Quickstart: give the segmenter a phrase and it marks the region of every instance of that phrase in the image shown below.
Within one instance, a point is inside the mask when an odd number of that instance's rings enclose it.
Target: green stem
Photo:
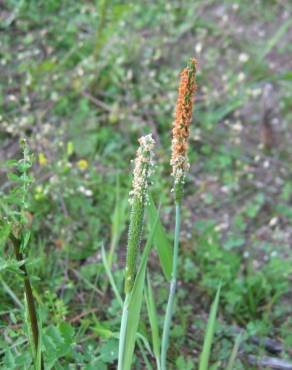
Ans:
[[[126,339],[126,333],[128,318],[128,308],[129,294],[126,294],[126,295],[123,306],[123,311],[122,315],[120,331],[119,342],[118,364],[118,370],[123,370],[123,358],[125,345]]]
[[[167,306],[164,323],[162,339],[161,356],[161,370],[165,370],[167,369],[166,365],[167,353],[169,342],[169,336],[172,317],[176,287],[177,279],[177,273],[178,253],[179,245],[180,223],[180,202],[176,200],[175,209],[175,231],[174,242],[173,259],[171,279],[170,286],[168,301]]]
[[[161,366],[159,357],[156,357],[156,362],[157,370],[161,370]]]
[[[24,277],[24,286],[28,309],[30,320],[32,334],[35,351],[35,356],[37,356],[39,343],[39,332],[38,325],[37,316],[34,297],[33,296],[32,289],[29,277],[28,272],[24,263],[19,267],[23,273]],[[10,238],[13,244],[14,248],[15,255],[18,262],[24,262],[24,257],[20,249],[21,241],[12,234],[10,234]],[[41,358],[41,369],[44,369],[43,358]]]

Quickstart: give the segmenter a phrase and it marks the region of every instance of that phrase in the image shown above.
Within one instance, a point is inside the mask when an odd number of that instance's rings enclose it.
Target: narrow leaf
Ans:
[[[212,304],[210,312],[206,331],[204,341],[203,350],[201,354],[200,359],[199,370],[208,370],[208,366],[211,348],[213,339],[216,321],[217,312],[219,303],[220,292],[221,286],[219,286],[216,295],[214,302]]]
[[[167,280],[170,280],[171,276],[172,264],[172,249],[165,230],[160,220],[158,212],[156,208],[153,200],[151,196],[149,196],[149,202],[147,206],[147,213],[149,221],[151,227],[153,227],[156,219],[158,219],[157,224],[156,230],[154,236],[154,244],[159,256],[161,266],[164,274]]]
[[[102,259],[104,266],[105,270],[109,280],[111,286],[117,300],[121,306],[121,307],[123,306],[123,302],[117,287],[114,280],[113,276],[111,272],[110,267],[108,262],[103,244],[102,243],[101,248]]]
[[[145,295],[148,314],[150,322],[152,337],[152,345],[154,354],[156,359],[157,365],[158,367],[160,364],[160,341],[158,323],[157,312],[154,297],[150,279],[149,274],[147,276],[147,290]]]
[[[108,259],[109,267],[111,267],[113,257],[114,253],[126,224],[125,212],[127,204],[127,199],[125,198],[121,198],[120,195],[120,187],[119,178],[117,175],[116,190],[115,203],[115,207],[113,212],[111,222],[112,220],[111,231],[111,245],[109,255],[108,254]]]
[[[230,356],[226,370],[233,370],[236,358],[238,352],[242,337],[242,333],[240,332],[236,338],[232,352]]]
[[[280,27],[278,28],[276,32],[271,39],[267,42],[265,47],[261,53],[261,59],[265,58],[266,55],[278,44],[281,39],[287,32],[291,26],[292,25],[292,21],[291,18],[288,18],[288,20],[286,22],[282,23]]]
[[[153,241],[154,236],[156,229],[158,218],[152,227],[151,232],[144,249],[141,259],[141,261],[136,277],[132,291],[130,293],[127,308],[126,333],[124,349],[123,354],[123,363],[122,370],[130,370],[132,362],[135,344],[141,309],[143,297],[143,292],[144,288],[146,267],[149,254]]]

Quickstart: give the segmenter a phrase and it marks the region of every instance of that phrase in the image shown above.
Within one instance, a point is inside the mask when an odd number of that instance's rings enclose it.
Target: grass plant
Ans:
[[[179,247],[179,243],[181,216],[181,202],[183,194],[183,188],[186,173],[189,168],[187,153],[189,133],[189,129],[192,117],[193,99],[196,87],[195,79],[196,67],[197,63],[195,59],[192,59],[187,67],[182,71],[181,76],[173,128],[172,151],[171,163],[172,167],[172,174],[174,178],[174,187],[173,189],[175,201],[175,223],[174,242],[172,268],[168,300],[165,317],[162,337],[161,356],[161,369],[166,370],[167,354],[170,330],[173,313],[177,279],[177,271]]]
[[[153,156],[154,140],[150,134],[139,139],[139,146],[135,160],[135,164],[133,176],[132,189],[130,193],[130,198],[131,210],[128,237],[127,254],[125,272],[125,297],[123,307],[119,343],[118,370],[126,370],[130,368],[132,361],[132,354],[134,349],[136,333],[138,325],[141,304],[143,293],[144,279],[146,264],[146,257],[144,258],[145,262],[140,269],[137,276],[137,263],[142,234],[145,204],[148,200],[148,189],[153,163]],[[152,240],[147,243],[151,248]],[[146,246],[144,252],[148,250],[149,254],[149,247]]]

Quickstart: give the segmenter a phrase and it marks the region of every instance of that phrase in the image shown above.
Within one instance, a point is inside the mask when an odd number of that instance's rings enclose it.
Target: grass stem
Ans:
[[[37,356],[39,349],[39,332],[37,316],[34,297],[33,296],[32,289],[27,269],[25,264],[23,263],[20,268],[24,275],[24,284],[25,294],[27,302],[29,315],[32,334],[35,352],[35,356]],[[21,241],[12,234],[10,234],[10,238],[13,244],[15,254],[17,261],[22,262],[24,261],[24,257],[20,249]],[[43,358],[41,358],[41,369],[44,369]]]
[[[173,312],[174,301],[176,289],[177,279],[177,271],[178,255],[179,245],[180,223],[180,203],[178,200],[175,205],[175,230],[174,241],[173,260],[170,287],[168,300],[165,318],[164,323],[162,338],[161,357],[161,370],[166,370],[167,368],[166,366],[167,352],[169,344],[169,336],[171,323]]]

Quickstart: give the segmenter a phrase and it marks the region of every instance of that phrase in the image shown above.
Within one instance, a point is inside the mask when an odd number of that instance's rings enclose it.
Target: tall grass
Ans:
[[[196,66],[196,62],[193,58],[187,67],[182,71],[181,76],[179,90],[173,127],[172,152],[171,162],[172,168],[172,174],[174,178],[174,187],[173,189],[175,201],[175,223],[174,242],[172,268],[168,300],[165,317],[162,337],[161,358],[161,369],[166,370],[167,350],[168,350],[170,329],[173,312],[177,280],[177,272],[179,245],[181,202],[183,195],[183,188],[186,173],[189,168],[187,152],[188,145],[189,129],[192,117],[193,99],[196,88],[195,80]]]
[[[177,280],[179,253],[179,245],[181,218],[181,209],[185,179],[189,166],[187,151],[190,125],[192,117],[193,100],[196,88],[195,78],[196,72],[196,59],[191,59],[187,67],[182,71],[181,75],[173,129],[171,165],[174,182],[173,188],[175,208],[175,222],[173,251],[171,251],[165,231],[159,219],[159,214],[151,197],[148,196],[148,173],[152,155],[153,142],[150,140],[151,145],[146,145],[146,138],[150,139],[150,135],[140,139],[140,147],[137,152],[133,180],[133,187],[130,195],[131,209],[128,239],[127,260],[125,268],[125,298],[123,304],[119,342],[118,370],[128,370],[132,367],[134,349],[138,328],[140,313],[144,291],[152,338],[152,348],[157,370],[167,370],[167,356],[174,306]],[[163,272],[166,278],[170,283],[163,328],[162,336],[160,339],[157,310],[149,273],[145,284],[145,274],[147,258],[153,241],[156,246]],[[216,318],[219,302],[220,291],[219,287],[214,301],[212,305],[206,330],[203,348],[200,358],[199,370],[208,370],[210,354],[215,328]],[[143,252],[139,268],[137,269],[140,241],[141,241],[145,205],[147,205],[147,213],[151,231],[150,236]],[[116,296],[119,297],[108,266],[104,261],[107,273]],[[151,367],[144,350],[140,343],[141,352],[147,368]]]
[[[165,231],[159,219],[159,214],[156,209],[152,198],[148,196],[148,168],[152,154],[145,149],[145,138],[140,138],[140,145],[135,162],[133,181],[133,188],[130,199],[132,208],[130,218],[127,257],[125,272],[125,296],[123,307],[120,331],[119,348],[118,370],[128,370],[132,367],[134,349],[143,297],[143,293],[145,289],[145,298],[152,336],[152,348],[157,370],[167,370],[167,353],[169,344],[171,324],[174,313],[174,307],[177,279],[179,252],[179,245],[181,218],[181,210],[185,178],[189,167],[188,154],[187,156],[189,130],[192,117],[193,101],[196,85],[195,79],[197,63],[195,59],[191,59],[187,67],[182,71],[181,75],[173,129],[171,164],[174,182],[173,189],[175,208],[175,222],[173,251],[171,251]],[[146,287],[144,290],[146,262],[153,241],[156,246],[162,269],[167,280],[170,280],[169,292],[164,321],[162,336],[160,339],[157,310],[149,273],[147,277]],[[211,348],[215,330],[215,326],[220,294],[220,286],[212,305],[206,330],[204,343],[199,362],[199,370],[208,370]],[[141,238],[144,215],[145,200],[147,200],[147,213],[151,231],[151,235],[145,247],[139,268],[137,273],[137,260]],[[115,293],[116,288],[107,265],[106,270]],[[141,346],[142,354],[148,369],[149,364],[144,350]],[[230,361],[234,361],[234,355]]]
[[[126,261],[124,278],[124,299],[120,293],[111,271],[112,260],[125,224],[121,222],[125,206],[119,199],[119,183],[117,182],[116,206],[112,218],[112,240],[108,256],[102,244],[101,250],[102,260],[109,283],[122,310],[119,335],[118,362],[118,370],[130,370],[133,364],[135,346],[137,342],[147,368],[152,368],[148,358],[148,353],[155,358],[157,370],[166,370],[168,365],[167,357],[174,311],[178,273],[181,215],[185,179],[189,168],[188,153],[188,142],[195,90],[196,61],[192,58],[187,67],[182,71],[181,75],[173,129],[171,162],[172,170],[175,217],[174,242],[172,250],[165,230],[159,218],[159,213],[149,193],[153,163],[155,142],[150,134],[140,138],[133,173],[132,188],[129,194],[130,211]],[[27,307],[28,319],[31,332],[35,369],[44,369],[44,362],[41,349],[40,323],[39,323],[31,281],[25,261],[28,256],[27,250],[30,238],[30,229],[25,216],[28,209],[28,203],[27,196],[31,180],[28,171],[32,164],[31,158],[27,146],[23,142],[23,159],[16,164],[21,176],[13,177],[18,184],[9,201],[18,207],[8,214],[11,222],[9,236],[14,248],[14,252],[23,276],[26,306],[16,300],[17,305]],[[155,294],[148,272],[146,280],[147,263],[150,251],[153,245],[155,245],[164,275],[169,284],[169,292],[161,336],[160,337],[159,318],[155,301]],[[208,369],[219,301],[220,291],[219,287],[210,312],[202,353],[199,362],[199,370],[204,370]],[[145,334],[139,331],[140,315],[144,297],[150,324],[152,349]],[[144,213],[147,213],[148,231],[148,237],[143,249],[141,248],[145,226]],[[234,363],[238,347],[237,341],[229,362],[228,369]]]
[[[130,198],[131,210],[128,236],[127,255],[125,271],[125,297],[123,307],[120,331],[118,363],[118,370],[125,370],[130,369],[132,361],[132,356],[134,348],[137,329],[142,301],[146,264],[147,257],[152,243],[152,239],[150,239],[145,247],[140,267],[137,274],[137,262],[142,234],[145,205],[148,199],[148,190],[153,162],[153,155],[154,141],[150,135],[139,138],[139,146],[135,160],[135,166],[133,176],[132,189],[130,193]]]

